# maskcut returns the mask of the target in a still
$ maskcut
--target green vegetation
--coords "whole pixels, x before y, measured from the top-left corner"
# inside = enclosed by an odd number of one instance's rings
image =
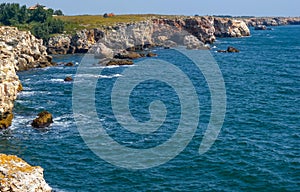
[[[22,30],[29,30],[38,38],[45,40],[49,38],[51,34],[60,33],[64,32],[64,22],[53,17],[53,13],[63,15],[61,10],[54,11],[53,9],[44,9],[44,7],[40,5],[36,7],[36,9],[29,10],[26,6],[21,6],[16,3],[2,3],[0,6],[0,24],[10,26],[15,26]]]
[[[173,18],[177,16],[169,16],[149,14],[143,14],[115,15],[112,13],[108,14],[104,17],[103,15],[90,15],[68,16],[64,16],[62,11],[60,10],[47,9],[43,6],[38,4],[33,7],[35,8],[30,7],[30,9],[25,6],[21,6],[16,3],[2,3],[0,6],[0,25],[15,26],[22,30],[27,30],[31,31],[33,35],[46,41],[47,41],[49,37],[58,33],[65,33],[72,34],[79,30],[86,29],[100,28],[104,28],[108,26],[113,26],[118,23],[130,23],[148,20],[155,17]]]
[[[62,20],[66,23],[65,28],[65,29],[68,33],[72,33],[77,30],[81,29],[85,29],[102,28],[108,26],[112,26],[118,23],[131,23],[135,22],[144,21],[151,18],[156,17],[156,18],[161,17],[176,17],[174,16],[168,16],[149,14],[129,14],[127,15],[117,15],[109,17],[103,17],[103,15],[89,15],[69,16],[57,16],[56,18]]]

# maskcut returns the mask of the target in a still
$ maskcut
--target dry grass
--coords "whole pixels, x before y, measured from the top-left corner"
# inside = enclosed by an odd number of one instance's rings
[[[118,23],[129,23],[142,21],[150,19],[156,17],[154,18],[161,17],[174,17],[176,16],[172,16],[149,14],[131,14],[129,15],[118,15],[111,17],[105,18],[101,15],[88,15],[68,16],[56,16],[56,18],[60,19],[66,22],[66,31],[69,32],[73,32],[80,29],[84,29],[101,28],[106,26],[110,26],[114,25]]]

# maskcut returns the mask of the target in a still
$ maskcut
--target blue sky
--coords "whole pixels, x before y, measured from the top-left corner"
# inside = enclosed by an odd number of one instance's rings
[[[117,14],[142,13],[172,14],[187,15],[193,15],[197,14],[202,15],[235,15],[233,16],[242,15],[267,16],[300,16],[299,6],[300,8],[300,0],[146,0],[80,0],[20,0],[2,1],[1,2],[11,3],[14,2],[22,4],[31,5],[38,3],[42,4],[55,9],[61,9],[67,15],[90,14],[102,14],[106,12],[113,12]]]

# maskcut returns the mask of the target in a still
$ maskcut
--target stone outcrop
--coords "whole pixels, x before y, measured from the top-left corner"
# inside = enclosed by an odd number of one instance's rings
[[[53,119],[52,114],[47,111],[43,111],[39,113],[37,118],[33,120],[32,124],[31,125],[35,128],[44,128],[50,126],[51,123],[53,123]]]
[[[26,70],[32,68],[40,67],[44,67],[53,65],[52,61],[52,57],[47,55],[46,48],[43,44],[42,40],[35,38],[30,32],[20,31],[14,27],[7,27],[1,26],[0,29],[0,129],[6,128],[11,125],[13,104],[14,100],[17,98],[17,94],[22,88],[21,84],[18,77],[16,73],[17,70]]]
[[[43,41],[34,37],[29,31],[20,31],[14,27],[10,27],[2,26],[0,29],[0,44],[12,53],[12,57],[15,61],[15,66],[16,70],[22,71],[23,70],[27,70],[31,68],[40,68],[55,65],[52,62],[52,57],[47,55],[47,48],[43,45]]]
[[[16,156],[10,155],[0,154],[0,191],[3,192],[51,192],[52,190],[50,186],[45,182],[43,175],[43,169],[38,166],[32,166]]]
[[[214,21],[215,33],[216,37],[239,37],[248,36],[250,35],[250,31],[245,22],[244,21],[226,18],[215,18]]]
[[[300,17],[256,17],[254,18],[250,18],[242,19],[247,25],[251,27],[255,27],[260,25],[271,26],[291,25],[299,25],[300,23]]]
[[[7,49],[6,45],[2,42],[0,42],[0,129],[8,128],[11,124],[12,119],[13,115],[12,114],[12,110],[14,105],[13,101],[17,98],[17,94],[19,87],[20,89],[21,84],[15,70],[16,62],[15,58],[14,60],[14,55],[11,51]]]
[[[48,52],[52,54],[85,53],[89,50],[100,58],[111,58],[122,50],[135,51],[150,48],[154,46],[173,47],[180,45],[185,46],[189,49],[203,49],[207,48],[204,44],[212,44],[216,39],[216,37],[236,37],[249,36],[250,32],[246,24],[242,20],[215,18],[206,16],[208,17],[177,17],[172,19],[168,18],[154,18],[149,20],[133,23],[123,23],[108,27],[104,29],[83,30],[79,31],[73,36],[63,34],[49,39],[48,46]]]

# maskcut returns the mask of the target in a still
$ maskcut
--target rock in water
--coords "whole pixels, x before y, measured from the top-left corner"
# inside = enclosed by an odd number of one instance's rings
[[[150,52],[145,56],[150,57],[156,57],[157,55],[157,54]]]
[[[131,60],[116,59],[113,60],[111,60],[104,65],[108,66],[121,65],[133,65],[133,61]]]
[[[43,175],[43,169],[38,166],[32,166],[16,156],[10,155],[0,154],[0,191],[3,192],[51,192],[52,190],[50,186],[45,182]]]
[[[70,67],[75,65],[74,64],[74,63],[70,62],[66,63],[64,66]]]
[[[237,52],[235,53],[240,52],[239,50],[233,47],[229,46],[227,49],[227,52],[232,53]]]
[[[46,111],[44,111],[39,113],[37,118],[33,120],[33,121],[31,125],[35,128],[44,128],[50,126],[51,122],[52,124],[53,122],[52,114]]]
[[[259,25],[254,28],[256,30],[267,30],[267,27],[264,25]]]
[[[69,82],[73,81],[73,78],[69,76],[67,76],[64,80],[65,82]]]
[[[0,130],[3,129],[5,129],[9,127],[9,125],[10,127],[13,119],[13,114],[11,113],[10,113],[3,115],[3,116],[0,120]]]

